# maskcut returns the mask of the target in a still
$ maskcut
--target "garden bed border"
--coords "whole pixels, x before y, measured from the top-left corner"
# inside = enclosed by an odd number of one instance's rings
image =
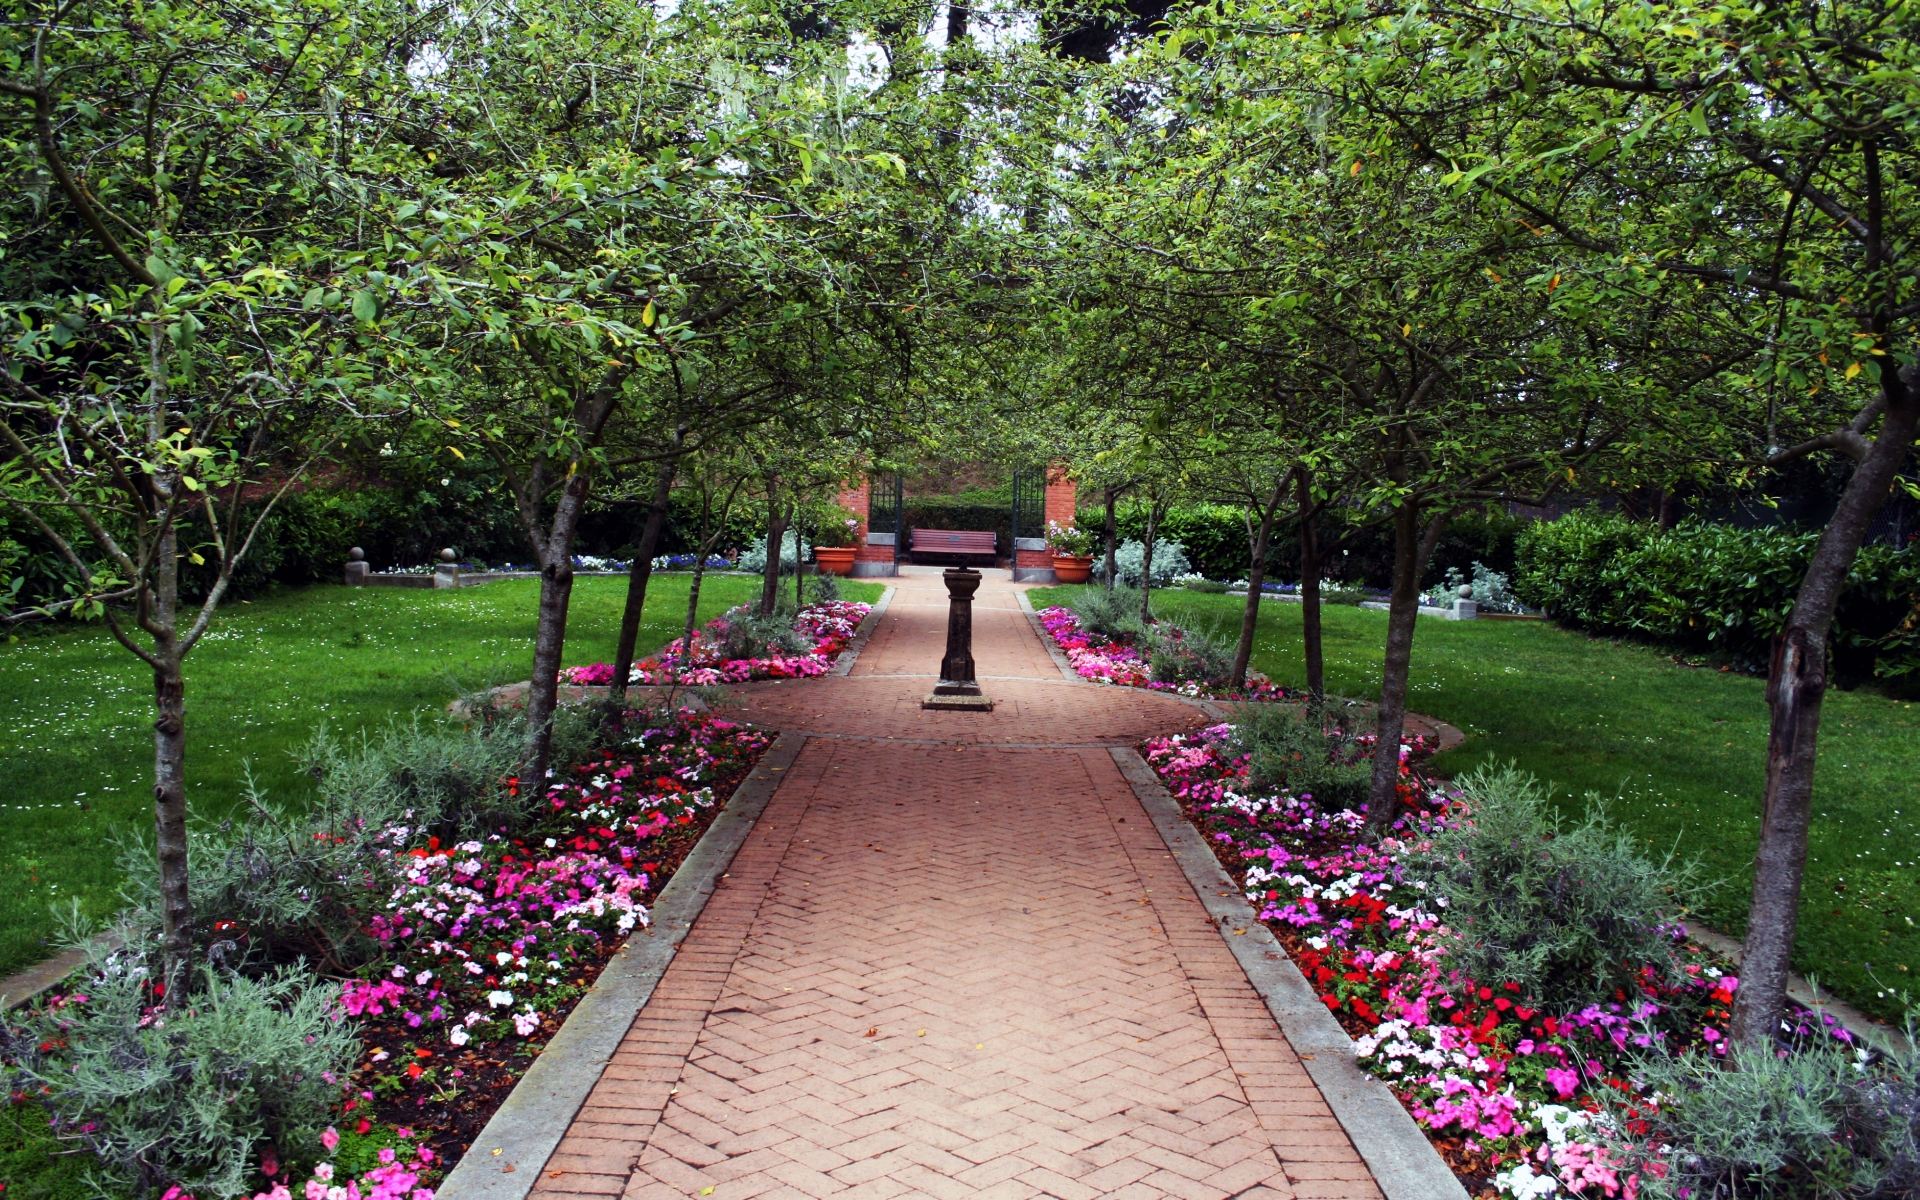
[[[869,611],[845,647],[838,655],[834,666],[827,674],[844,677],[849,675],[859,655],[887,610],[896,591],[894,585],[887,585],[881,595],[870,607]]]
[[[686,936],[807,740],[805,735],[782,733],[732,796],[653,904],[649,929],[630,936],[436,1191],[437,1200],[524,1200],[642,1008],[646,1004]]]
[[[1221,866],[1218,859],[1140,754],[1128,746],[1109,751],[1250,983],[1267,1008],[1388,1200],[1467,1200],[1467,1192],[1417,1124],[1386,1085],[1363,1071],[1354,1057],[1352,1040],[1309,986],[1296,965]]]

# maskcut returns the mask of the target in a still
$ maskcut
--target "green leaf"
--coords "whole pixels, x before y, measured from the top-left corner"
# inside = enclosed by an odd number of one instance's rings
[[[354,292],[351,308],[354,317],[361,322],[372,324],[378,320],[381,307],[378,299],[372,292],[363,290]]]

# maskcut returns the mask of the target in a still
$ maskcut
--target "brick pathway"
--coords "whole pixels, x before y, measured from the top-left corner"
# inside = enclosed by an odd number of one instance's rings
[[[1376,1197],[1370,1177],[1105,750],[1089,746],[1198,723],[1192,707],[1135,692],[1065,684],[1034,637],[1007,583],[988,582],[976,607],[976,658],[990,694],[1016,696],[1017,721],[982,732],[983,714],[926,713],[921,721],[893,702],[923,693],[945,637],[938,578],[908,576],[851,676],[753,689],[748,708],[789,728],[848,733],[877,721],[897,739],[811,738],[536,1185],[538,1196],[795,1197]]]

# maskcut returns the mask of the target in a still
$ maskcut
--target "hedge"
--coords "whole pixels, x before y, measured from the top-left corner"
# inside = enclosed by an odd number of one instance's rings
[[[1230,504],[1203,503],[1172,506],[1159,526],[1157,535],[1181,541],[1195,570],[1214,580],[1243,580],[1248,574],[1248,536],[1244,509]],[[1501,513],[1472,512],[1455,516],[1437,548],[1428,571],[1428,584],[1443,578],[1450,567],[1468,576],[1475,561],[1508,575],[1514,570],[1514,539],[1527,522]],[[1354,531],[1340,548],[1330,550],[1323,568],[1328,578],[1381,589],[1391,585],[1393,552],[1391,528],[1383,524]],[[1297,525],[1283,521],[1273,532],[1268,555],[1269,578],[1291,581],[1300,577]],[[1123,505],[1115,516],[1121,539],[1142,539],[1146,522],[1145,507]],[[1348,513],[1324,515],[1320,533],[1323,549],[1340,543]],[[1083,507],[1076,518],[1082,528],[1099,532],[1104,526],[1104,509]]]
[[[1517,540],[1514,588],[1522,600],[1567,623],[1602,632],[1626,634],[1677,647],[1716,652],[1741,669],[1763,671],[1770,660],[1772,640],[1784,626],[1819,536],[1817,532],[1785,528],[1744,529],[1692,521],[1665,531],[1612,514],[1585,509],[1554,522],[1531,525]],[[1836,612],[1832,642],[1836,672],[1842,679],[1914,677],[1920,670],[1920,550],[1870,545],[1859,553]]]

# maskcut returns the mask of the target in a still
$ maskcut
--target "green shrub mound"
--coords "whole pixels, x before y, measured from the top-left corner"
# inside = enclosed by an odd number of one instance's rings
[[[1590,795],[1585,816],[1577,823],[1564,823],[1546,786],[1518,768],[1485,764],[1456,782],[1471,820],[1439,832],[1423,850],[1409,859],[1406,879],[1440,901],[1453,938],[1445,953],[1446,966],[1480,982],[1517,982],[1526,996],[1551,1011],[1569,1011],[1614,1000],[1617,988],[1637,995],[1643,966],[1658,972],[1669,985],[1682,981],[1681,944],[1673,934],[1681,899],[1694,887],[1693,869],[1643,857],[1628,834],[1610,823],[1598,798]]]
[[[1291,708],[1262,704],[1245,706],[1238,715],[1233,737],[1236,751],[1249,756],[1249,768],[1255,781],[1263,786],[1287,788],[1299,797],[1310,796],[1322,811],[1361,810],[1365,806],[1371,782],[1370,756],[1343,725],[1333,725]]]
[[[1084,631],[1092,635],[1117,641],[1133,642],[1144,636],[1146,627],[1139,617],[1141,597],[1138,588],[1118,586],[1112,588],[1094,587],[1084,588],[1071,600],[1070,605]]]
[[[251,978],[216,965],[205,967],[188,1003],[170,1005],[157,1019],[142,1021],[142,1007],[151,1004],[153,945],[135,930],[117,950],[95,941],[81,976],[83,997],[0,1030],[0,1076],[11,1091],[27,1093],[50,1116],[55,1140],[93,1155],[88,1185],[94,1195],[152,1197],[171,1187],[202,1197],[245,1196],[258,1147],[268,1143],[292,1160],[319,1157],[321,1133],[360,1047],[353,1023],[343,1020],[337,985],[291,968]]]
[[[1770,659],[1771,641],[1784,627],[1819,534],[1787,529],[1738,529],[1722,525],[1686,523],[1667,531],[1594,510],[1583,510],[1554,522],[1533,525],[1519,536],[1514,590],[1522,601],[1566,622],[1602,632],[1624,633],[1671,645],[1718,652],[1743,669],[1763,670]],[[1840,676],[1896,678],[1920,673],[1920,552],[1871,545],[1860,550],[1836,611],[1833,636],[1835,666]]]
[[[1234,647],[1220,638],[1215,632],[1163,625],[1153,631],[1148,652],[1150,677],[1157,682],[1172,684],[1195,683],[1214,685],[1224,683],[1230,674]]]

